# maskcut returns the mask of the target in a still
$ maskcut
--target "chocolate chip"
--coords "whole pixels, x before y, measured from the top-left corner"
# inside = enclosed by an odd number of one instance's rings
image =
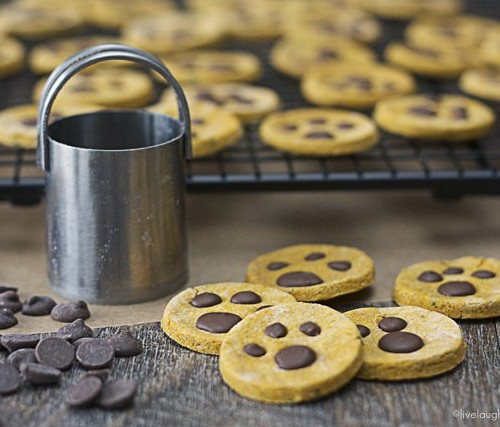
[[[84,373],[82,377],[83,378],[90,377],[94,376],[100,378],[103,382],[107,378],[110,372],[110,370],[108,369],[100,369],[98,370],[89,370]]]
[[[318,53],[318,59],[321,60],[327,60],[336,59],[338,58],[338,54],[336,51],[332,50],[323,50],[319,52]]]
[[[298,127],[297,125],[293,124],[283,124],[281,127],[282,130],[287,131],[295,131]]]
[[[355,86],[359,89],[363,91],[369,91],[373,88],[372,82],[368,79],[364,77],[358,76],[348,76],[347,81],[351,84]]]
[[[22,381],[21,375],[14,366],[0,362],[0,395],[5,395],[10,394],[16,392],[20,388]]]
[[[77,301],[73,302],[58,304],[52,309],[51,314],[52,319],[61,322],[71,323],[77,319],[86,319],[90,317],[90,313],[87,304],[83,301]]]
[[[48,337],[40,340],[35,350],[38,362],[57,369],[64,370],[70,368],[75,358],[75,350],[74,346],[64,339],[56,337]]]
[[[386,332],[393,332],[400,331],[406,327],[407,326],[407,322],[405,320],[398,317],[387,317],[383,319],[378,323],[379,328]]]
[[[470,282],[464,281],[451,281],[443,284],[438,288],[438,292],[443,295],[448,296],[453,296],[455,297],[472,295],[476,293],[476,289]]]
[[[82,319],[76,319],[76,320],[58,329],[57,334],[60,336],[68,336],[69,341],[74,342],[82,338],[89,337],[93,337],[93,332],[91,328],[86,325]]]
[[[325,258],[326,255],[323,253],[315,252],[317,253],[312,253],[306,256],[305,259],[307,261],[312,261],[321,259]]]
[[[266,354],[266,350],[264,348],[257,344],[251,343],[253,344],[248,344],[243,347],[243,350],[249,355],[255,357],[260,357]]]
[[[37,118],[27,118],[21,121],[22,125],[26,126],[27,127],[36,127],[37,125]]]
[[[464,120],[468,118],[468,111],[465,107],[461,106],[457,106],[452,108],[452,117],[455,119],[460,120]]]
[[[327,121],[326,119],[322,118],[313,118],[309,120],[309,123],[312,125],[321,125],[326,123]]]
[[[354,128],[354,124],[352,123],[346,122],[342,122],[338,124],[337,123],[337,128],[342,129],[350,129]]]
[[[201,101],[209,102],[221,106],[223,103],[216,99],[214,95],[208,92],[199,92],[198,94],[197,92],[196,98]]]
[[[191,121],[192,124],[195,125],[201,126],[205,124],[207,122],[204,119],[200,118],[193,118]]]
[[[214,312],[212,313],[206,313],[199,317],[196,323],[196,327],[201,330],[212,333],[225,333],[229,331],[232,327],[242,320],[241,317],[231,313]]]
[[[110,365],[114,357],[114,348],[108,340],[100,339],[93,339],[80,344],[76,352],[76,358],[82,366],[88,369],[99,369]]]
[[[286,327],[282,324],[278,322],[277,322],[270,325],[265,328],[265,334],[270,337],[273,338],[281,338],[286,336],[288,331]]]
[[[334,135],[332,133],[324,131],[323,132],[317,131],[312,131],[314,132],[310,132],[304,135],[305,138],[312,139],[334,139]]]
[[[96,376],[90,376],[82,378],[68,389],[66,393],[66,401],[69,406],[76,407],[86,407],[95,402],[100,394],[103,387],[102,380]]]
[[[279,351],[275,356],[275,360],[278,365],[281,369],[289,370],[300,369],[309,366],[315,362],[317,358],[316,353],[310,348],[306,346],[298,345],[294,345],[285,348]]]
[[[391,332],[380,339],[378,343],[379,348],[384,351],[394,353],[410,353],[418,350],[424,346],[424,342],[419,336],[412,333],[404,332]]]
[[[235,294],[230,298],[231,303],[236,304],[256,304],[261,302],[262,301],[261,297],[257,294],[251,291],[243,291]]]
[[[316,336],[320,334],[321,333],[321,329],[316,323],[309,321],[310,322],[306,322],[301,325],[300,324],[299,330],[306,335],[311,336]]]
[[[249,105],[253,104],[254,102],[252,99],[246,98],[241,95],[237,94],[230,94],[227,98],[227,100],[236,102],[240,104]]]
[[[194,297],[190,304],[195,307],[198,308],[202,308],[214,306],[222,302],[222,298],[220,296],[213,293],[206,292],[197,295]]]
[[[339,271],[347,271],[352,268],[352,266],[351,262],[347,261],[334,261],[328,263],[328,267],[331,269]]]
[[[22,303],[21,303],[18,295],[17,292],[13,291],[6,291],[0,294],[0,308],[4,308],[12,310],[15,313],[20,311],[22,307]]]
[[[22,314],[30,316],[38,316],[49,315],[54,307],[56,306],[56,302],[51,298],[47,296],[32,296],[23,302],[22,307]]]
[[[113,347],[115,356],[120,357],[131,357],[139,355],[142,351],[143,348],[142,341],[132,335],[128,330],[124,330],[119,334],[115,336],[110,338],[109,341]]]
[[[317,285],[323,283],[323,281],[320,277],[313,273],[307,272],[302,272],[292,272],[286,273],[280,276],[277,281],[277,285],[284,287],[303,287]]]
[[[268,270],[273,271],[277,270],[282,269],[288,266],[290,264],[283,262],[272,262],[274,263],[270,263],[267,267]]]
[[[137,391],[138,385],[137,381],[133,380],[117,380],[119,381],[109,382],[104,384],[98,402],[99,406],[106,409],[122,409],[131,405]]]
[[[1,285],[0,288],[0,294],[4,292],[9,291],[17,292],[19,288],[7,286]]]
[[[455,275],[464,273],[464,271],[462,268],[456,267],[449,267],[443,271],[442,274],[447,275]]]
[[[256,310],[257,311],[255,312],[260,311],[264,309],[272,307],[272,305],[265,305],[260,307]]]
[[[438,273],[434,271],[426,271],[424,272],[418,276],[418,280],[422,282],[431,283],[439,282],[443,280],[443,277]]]
[[[84,343],[98,338],[88,337],[83,337],[73,342],[75,349],[76,350]]]
[[[0,340],[2,346],[6,348],[10,352],[23,348],[35,348],[40,340],[40,334],[13,334],[4,336]]]
[[[18,321],[14,314],[12,310],[5,308],[0,308],[0,329],[7,329],[14,326],[18,323]]]
[[[35,354],[35,350],[32,348],[22,348],[11,353],[7,358],[7,362],[14,366],[18,371],[21,371],[23,365],[30,363],[35,363],[37,362]]]
[[[435,110],[428,106],[413,106],[408,109],[408,113],[419,116],[423,116],[432,117],[437,116],[437,112]]]
[[[36,385],[45,385],[58,383],[61,377],[61,371],[58,369],[44,364],[36,363],[28,363],[22,367],[22,372],[24,376],[31,384]]]
[[[471,274],[473,277],[481,279],[488,279],[496,277],[496,274],[493,272],[486,270],[479,270]]]
[[[363,325],[360,324],[356,325],[360,334],[363,338],[369,335],[370,333],[370,329]]]

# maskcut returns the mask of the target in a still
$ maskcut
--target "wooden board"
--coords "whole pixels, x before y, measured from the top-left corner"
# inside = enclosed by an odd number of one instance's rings
[[[131,359],[118,359],[113,367],[111,378],[140,378],[140,387],[135,406],[127,411],[107,412],[99,409],[71,410],[64,403],[64,390],[84,372],[78,367],[65,374],[60,387],[42,388],[24,387],[18,394],[0,398],[0,419],[3,425],[84,427],[111,426],[241,426],[315,426],[418,426],[495,425],[499,422],[466,418],[467,411],[497,412],[500,408],[500,321],[461,322],[468,346],[467,360],[452,373],[428,380],[393,383],[371,382],[355,380],[338,393],[316,402],[297,405],[270,405],[257,403],[240,397],[234,393],[222,382],[218,369],[217,357],[198,354],[183,348],[164,335],[158,323],[134,326],[133,333],[141,338],[146,346],[142,356]],[[116,333],[117,328],[110,327],[98,331],[98,335],[104,337]],[[461,411],[457,418],[452,411]]]

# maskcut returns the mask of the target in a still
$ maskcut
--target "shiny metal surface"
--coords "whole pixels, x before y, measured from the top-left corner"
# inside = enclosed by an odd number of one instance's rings
[[[99,304],[124,304],[144,301],[170,294],[184,285],[188,275],[184,204],[185,181],[184,176],[183,144],[189,145],[189,111],[182,91],[170,74],[159,61],[135,49],[108,45],[101,49],[77,55],[57,69],[48,82],[40,103],[39,153],[41,166],[47,170],[47,240],[49,281],[52,288],[63,296],[82,299]],[[104,111],[65,118],[55,122],[47,128],[46,123],[55,97],[69,77],[90,64],[109,59],[124,59],[125,53],[142,63],[154,64],[153,68],[166,76],[178,92],[182,122],[171,117],[133,110]]]

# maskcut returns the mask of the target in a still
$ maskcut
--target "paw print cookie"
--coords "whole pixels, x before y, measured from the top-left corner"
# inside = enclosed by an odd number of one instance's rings
[[[299,301],[317,301],[330,299],[334,297],[358,291],[371,285],[374,280],[375,271],[372,259],[362,251],[351,247],[327,245],[304,245],[292,246],[277,250],[258,257],[250,263],[247,269],[247,281],[266,285],[289,292]]]
[[[275,43],[271,49],[269,59],[273,67],[280,72],[294,78],[299,78],[308,70],[315,65],[319,66],[323,66],[328,63],[341,61],[351,63],[359,63],[365,65],[370,64],[371,67],[376,58],[374,52],[369,48],[355,41],[342,37],[332,37],[326,38],[312,39],[297,37],[290,37],[284,38]]]
[[[452,141],[466,141],[486,136],[491,130],[495,121],[495,114],[490,108],[482,103],[466,97],[458,95],[444,94],[446,95],[408,95],[385,100],[378,103],[375,109],[374,118],[377,124],[389,132],[406,137],[431,140]]]
[[[464,257],[455,260],[439,261],[428,261],[415,264],[402,270],[396,279],[394,291],[394,299],[398,304],[417,306],[442,313],[453,318],[475,319],[490,318],[500,316],[500,261],[492,258]]]
[[[6,77],[15,74],[23,68],[24,54],[25,50],[22,44],[15,40],[10,38],[4,37],[0,34],[0,78]]]
[[[355,376],[362,363],[362,345],[356,326],[342,314],[326,306],[302,303],[287,303],[260,311],[248,317],[234,327],[224,340],[220,356],[220,368],[223,379],[234,391],[243,396],[255,400],[273,403],[293,403],[317,399],[338,390]]]
[[[492,101],[500,101],[500,68],[482,68],[478,69],[471,69],[464,71],[460,77],[459,86],[462,91],[468,94]]]
[[[283,151],[305,156],[319,156],[324,157],[350,154],[368,150],[378,142],[379,134],[373,122],[367,117],[359,113],[339,110],[309,108],[307,109],[297,109],[274,113],[265,118],[260,127],[260,136],[264,143]]]
[[[378,101],[399,95],[415,92],[416,85],[412,76],[406,72],[399,69],[383,65],[372,65],[368,67],[360,64],[338,63],[328,66],[314,67],[305,73],[301,85],[302,93],[307,101],[317,105],[326,106],[339,106],[348,108],[363,109],[372,108]]]
[[[204,285],[186,289],[171,299],[166,306],[161,323],[162,328],[167,335],[181,345],[197,352],[209,354],[219,354],[221,343],[228,332],[243,319],[251,314],[278,304],[294,302],[293,296],[279,290],[267,287],[245,283],[223,283]]]
[[[195,52],[185,52],[167,56],[163,58],[166,65],[181,83],[210,83],[233,82],[251,82],[259,79],[262,73],[260,61],[258,57],[252,54],[246,52],[224,51],[199,51]]]
[[[466,349],[460,328],[454,321],[442,314],[416,307],[405,306],[392,308],[364,308],[354,310],[344,313],[349,319],[357,325],[364,344],[363,357],[363,365],[357,376],[362,379],[379,380],[405,380],[432,377],[451,370],[464,360]]]

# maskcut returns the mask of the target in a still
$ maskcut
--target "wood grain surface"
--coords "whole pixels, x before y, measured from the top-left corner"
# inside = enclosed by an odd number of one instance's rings
[[[316,402],[297,405],[273,405],[257,403],[238,396],[223,383],[219,373],[217,357],[198,354],[181,347],[164,335],[158,323],[135,326],[131,331],[143,340],[146,349],[141,356],[130,359],[116,359],[110,378],[135,378],[140,380],[140,386],[134,407],[126,411],[110,412],[99,409],[73,410],[64,404],[64,392],[83,372],[78,366],[65,373],[60,386],[45,388],[24,387],[18,394],[0,398],[0,419],[4,426],[59,426],[63,427],[132,426],[250,426],[254,427],[275,426],[377,426],[452,426],[499,425],[500,421],[465,418],[468,411],[497,412],[500,408],[500,321],[460,322],[468,345],[468,354],[465,362],[451,373],[436,378],[409,382],[390,383],[355,380],[336,394]],[[117,328],[110,327],[98,331],[98,335],[104,337],[116,333]],[[452,411],[460,411],[457,418]]]

